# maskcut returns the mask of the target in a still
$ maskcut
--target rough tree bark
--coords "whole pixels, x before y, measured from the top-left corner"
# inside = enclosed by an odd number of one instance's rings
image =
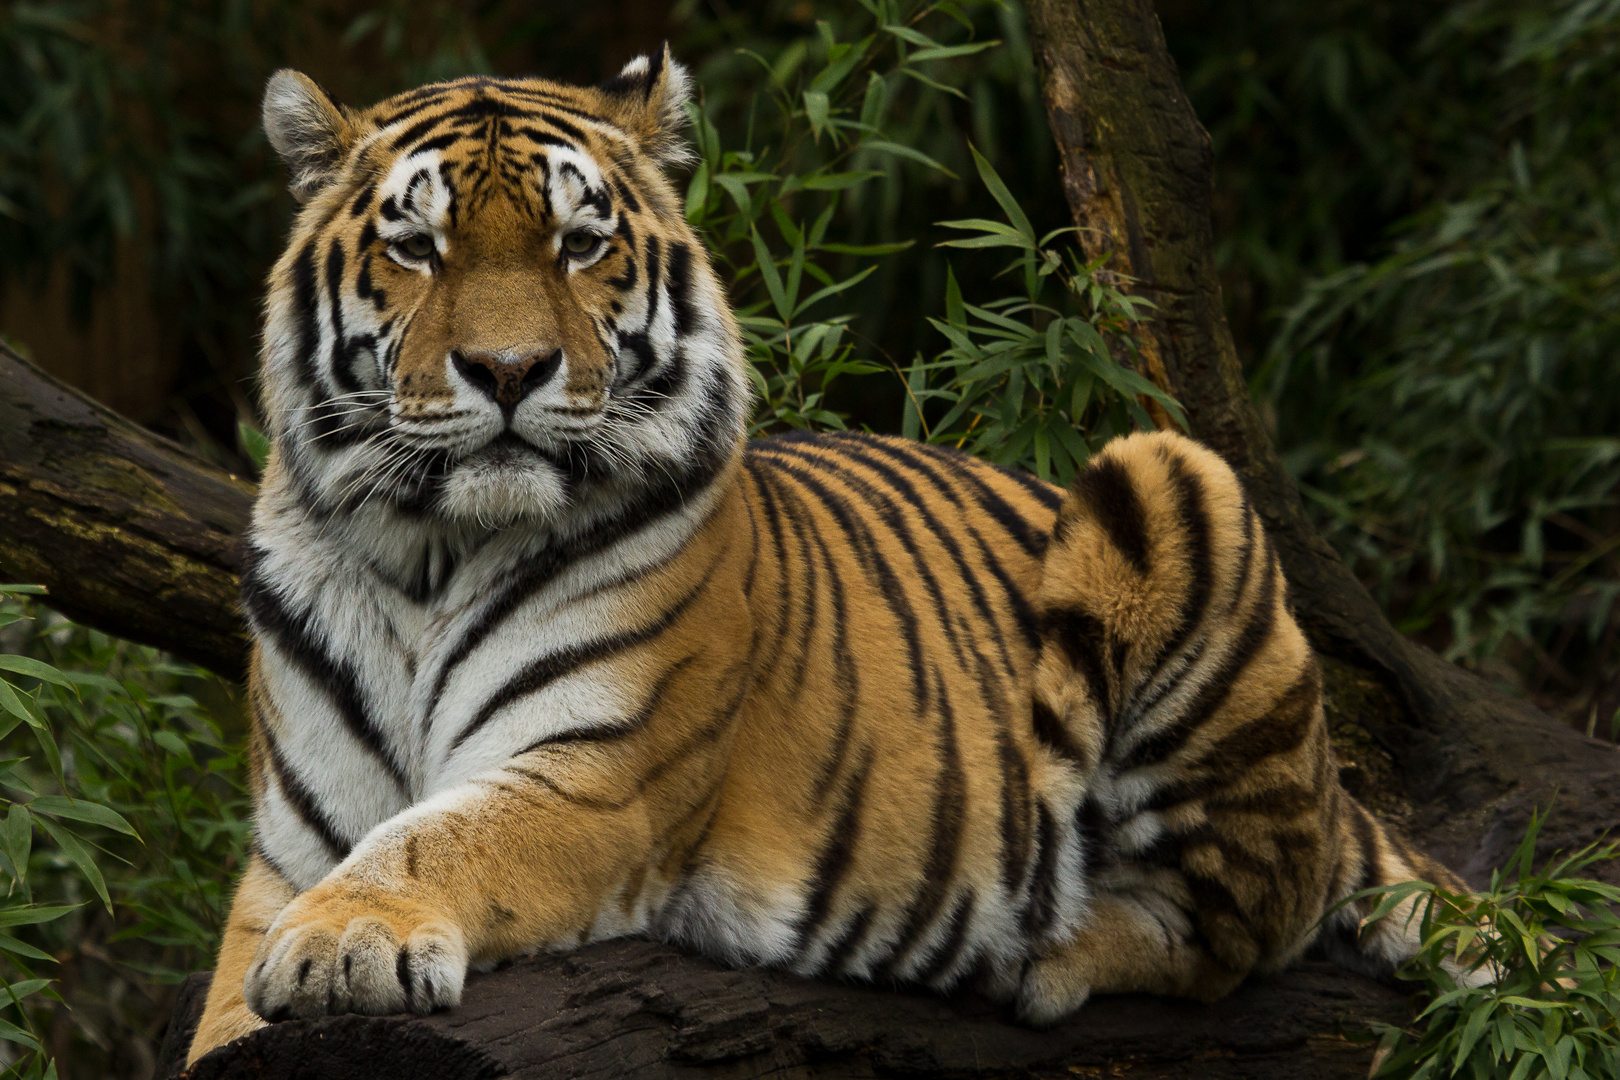
[[[1148,0],[1029,0],[1052,125],[1063,157],[1065,186],[1090,254],[1107,253],[1160,306],[1144,352],[1148,373],[1187,406],[1193,431],[1240,469],[1279,546],[1300,616],[1328,667],[1331,716],[1357,792],[1383,809],[1403,812],[1420,840],[1476,878],[1513,843],[1528,807],[1560,785],[1564,795],[1543,837],[1567,847],[1620,819],[1620,761],[1612,748],[1579,735],[1402,639],[1310,525],[1247,395],[1221,309],[1209,227],[1210,145],[1184,97]],[[201,1061],[191,1076],[275,1077],[692,1076],[891,1076],[1362,1077],[1370,1050],[1343,1037],[1371,1020],[1400,1020],[1406,1005],[1396,992],[1335,969],[1309,965],[1272,980],[1253,980],[1225,1002],[1209,1007],[1137,997],[1102,999],[1050,1033],[1017,1029],[986,1002],[802,980],[774,971],[730,971],[662,945],[631,940],[528,961],[470,981],[462,1008],[431,1018],[342,1018],[271,1026]],[[0,349],[0,573],[52,587],[52,603],[87,624],[167,648],[228,676],[240,673],[243,650],[232,544],[245,524],[252,486],[141,430]],[[177,1004],[165,1061],[183,1052],[208,978],[194,975]]]
[[[1050,122],[1062,159],[1064,188],[1088,258],[1110,257],[1109,267],[1135,280],[1129,287],[1158,304],[1141,349],[1145,373],[1185,406],[1192,434],[1220,452],[1238,470],[1270,532],[1289,580],[1294,610],[1324,660],[1340,749],[1360,742],[1363,755],[1394,766],[1403,794],[1418,806],[1405,824],[1426,846],[1477,882],[1500,864],[1522,834],[1531,808],[1553,806],[1541,836],[1543,851],[1589,843],[1620,822],[1620,757],[1613,746],[1583,736],[1401,636],[1332,548],[1316,534],[1250,397],[1224,315],[1211,233],[1212,146],[1181,86],[1151,0],[1029,0],[1029,14]]]

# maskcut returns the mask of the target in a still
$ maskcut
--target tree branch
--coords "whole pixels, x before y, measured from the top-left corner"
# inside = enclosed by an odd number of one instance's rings
[[[0,345],[0,571],[8,580],[47,586],[50,605],[77,620],[111,634],[157,646],[231,679],[241,678],[248,644],[237,604],[237,542],[249,520],[254,486],[136,425],[43,372]]]

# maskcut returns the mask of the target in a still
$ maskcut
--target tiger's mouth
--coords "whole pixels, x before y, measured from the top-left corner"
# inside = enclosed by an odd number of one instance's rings
[[[542,457],[540,449],[509,428],[508,428],[473,453],[470,458],[480,464],[496,467],[525,467]]]

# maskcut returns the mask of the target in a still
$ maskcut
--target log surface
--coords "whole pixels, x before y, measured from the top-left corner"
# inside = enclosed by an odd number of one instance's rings
[[[341,1017],[276,1024],[209,1054],[183,1075],[188,1080],[456,1080],[503,1076],[544,1080],[567,1077],[707,1078],[950,1077],[1116,1077],[1131,1080],[1363,1080],[1372,1057],[1368,1022],[1402,1023],[1410,1014],[1409,1001],[1397,991],[1325,964],[1309,963],[1276,977],[1252,979],[1227,1000],[1211,1005],[1133,995],[1096,998],[1067,1023],[1039,1032],[1010,1023],[1004,1009],[974,995],[952,997],[806,979],[768,969],[732,970],[664,944],[626,939],[523,960],[497,973],[470,978],[460,1008],[427,1017]],[[206,988],[206,976],[193,976],[182,995],[158,1075],[175,1076]]]

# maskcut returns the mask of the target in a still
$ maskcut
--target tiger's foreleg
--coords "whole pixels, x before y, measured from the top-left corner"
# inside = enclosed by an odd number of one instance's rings
[[[268,1020],[352,1012],[381,1015],[405,1011],[425,1012],[458,1004],[469,964],[489,962],[550,945],[577,945],[599,934],[633,932],[668,860],[678,860],[685,849],[677,833],[699,817],[702,801],[715,785],[717,753],[692,753],[685,768],[669,770],[652,788],[638,779],[639,764],[588,744],[554,753],[534,752],[512,760],[505,768],[434,796],[377,827],[325,879],[289,903],[272,922],[246,975],[245,998],[248,1008]]]
[[[188,1066],[208,1051],[247,1034],[265,1023],[246,1006],[243,989],[244,979],[261,942],[274,919],[294,896],[294,889],[261,856],[254,855],[234,895],[206,1004],[186,1060]]]

